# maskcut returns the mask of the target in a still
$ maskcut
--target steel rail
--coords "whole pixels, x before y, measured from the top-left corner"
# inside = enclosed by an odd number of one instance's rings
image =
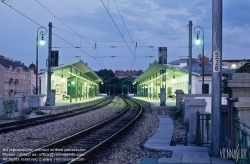
[[[94,110],[107,105],[108,104],[115,98],[113,97],[104,99],[100,100],[102,101],[97,101],[97,103],[93,104],[91,104],[88,106],[81,108],[64,112],[59,113],[55,114],[38,117],[24,120],[20,121],[17,121],[4,124],[0,124],[0,133],[6,133],[12,131],[21,129],[33,126],[50,122],[61,119],[74,116],[77,115],[87,112],[91,110]],[[80,107],[80,104],[79,105]]]
[[[139,107],[141,109],[135,110],[128,110],[131,108],[131,104],[130,106],[128,100],[126,100],[127,106],[124,110],[116,115],[93,126],[89,128],[79,132],[75,134],[50,144],[34,150],[17,157],[8,160],[1,164],[12,163],[20,163],[20,161],[18,162],[14,162],[18,160],[16,159],[27,158],[32,158],[32,154],[42,152],[43,149],[47,149],[58,148],[63,146],[67,143],[72,142],[82,136],[87,134],[91,135],[90,133],[99,128],[104,126],[108,126],[107,124],[111,123],[112,124],[119,116],[122,122],[123,117],[120,116],[124,115],[126,112],[128,116],[131,113],[135,115],[128,122],[128,119],[129,118],[125,118],[125,121],[127,121],[126,125],[121,127],[121,128],[103,140],[93,146],[83,153],[82,153],[77,157],[71,160],[69,163],[73,163],[78,162],[79,158],[85,157],[90,154],[101,146],[109,141],[119,134],[137,120],[141,115],[143,111],[143,108],[140,104]],[[136,111],[136,114],[132,113]],[[104,132],[105,134],[109,132]]]

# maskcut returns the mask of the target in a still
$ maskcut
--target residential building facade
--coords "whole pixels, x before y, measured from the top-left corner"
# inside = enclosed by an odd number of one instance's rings
[[[17,90],[23,90],[25,94],[26,93],[28,94],[32,94],[35,87],[35,80],[36,76],[34,68],[30,68],[24,65],[25,64],[20,61],[14,60],[4,56],[0,55],[0,79],[3,79],[1,80],[0,81],[0,94],[4,96],[4,98],[13,98],[16,93]]]

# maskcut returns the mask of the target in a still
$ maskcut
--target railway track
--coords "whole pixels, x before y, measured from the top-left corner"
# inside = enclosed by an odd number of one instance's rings
[[[95,101],[94,104],[89,104],[88,106],[81,108],[60,113],[47,115],[39,117],[27,119],[25,120],[17,121],[1,124],[0,125],[0,133],[5,133],[16,130],[22,129],[33,126],[46,123],[49,122],[65,118],[70,117],[77,115],[93,110],[100,108],[107,105],[108,104],[112,101],[114,97],[108,97],[103,99]]]
[[[123,110],[114,116],[106,120],[87,129],[65,138],[55,142],[32,151],[2,163],[2,164],[11,163],[72,163],[86,163],[87,157],[97,149],[108,142],[109,142],[121,132],[132,124],[141,116],[143,109],[141,105],[133,101],[134,100],[125,99],[128,106]]]

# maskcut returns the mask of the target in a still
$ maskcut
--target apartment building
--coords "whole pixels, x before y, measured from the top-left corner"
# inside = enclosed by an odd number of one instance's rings
[[[22,90],[26,93],[28,94],[32,94],[34,90],[35,86],[35,80],[36,76],[35,71],[35,65],[31,63],[30,67],[25,66],[23,62],[22,64],[21,61],[14,60],[4,56],[0,55],[0,94],[4,96],[4,98],[11,98],[15,95],[17,90]]]
[[[240,60],[234,59],[236,60],[222,60],[222,68],[233,69],[238,69],[246,63],[248,63],[246,62],[250,59],[244,59]]]

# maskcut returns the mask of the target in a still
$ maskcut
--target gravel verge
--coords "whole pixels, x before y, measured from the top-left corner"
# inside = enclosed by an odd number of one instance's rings
[[[99,109],[68,118],[40,125],[33,127],[2,134],[0,134],[0,155],[2,157],[3,149],[34,149],[53,142],[73,134],[77,132],[85,129],[106,119],[114,115],[121,110],[126,106],[125,102],[120,98],[116,97],[112,102],[112,103],[106,106]],[[26,139],[29,137],[43,137],[43,136],[47,138],[43,139]]]
[[[152,115],[149,108],[146,108],[141,118],[131,127],[125,132],[119,135],[111,144],[107,144],[104,148],[102,148],[96,152],[94,156],[87,158],[86,163],[91,164],[134,164],[138,163],[139,164],[141,160],[145,157],[152,158],[166,157],[167,158],[171,157],[172,152],[157,151],[153,151],[147,150],[143,148],[143,144],[154,134],[157,129],[159,124],[159,120],[156,116]]]

